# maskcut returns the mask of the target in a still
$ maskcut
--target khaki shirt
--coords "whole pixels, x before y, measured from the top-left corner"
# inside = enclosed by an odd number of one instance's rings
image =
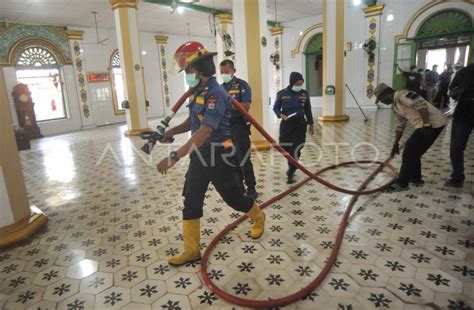
[[[446,126],[448,120],[443,116],[442,112],[435,107],[419,95],[413,99],[409,99],[417,93],[407,90],[396,91],[394,97],[394,107],[396,118],[396,130],[402,132],[405,128],[408,121],[414,128],[423,128],[423,121],[418,110],[425,108],[427,109],[429,116],[429,121],[433,128],[437,128]]]

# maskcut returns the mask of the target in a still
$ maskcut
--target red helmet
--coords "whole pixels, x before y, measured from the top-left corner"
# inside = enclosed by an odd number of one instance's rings
[[[191,41],[181,45],[176,51],[174,55],[175,60],[179,67],[180,71],[184,70],[191,64],[200,59],[207,57],[212,57],[218,54],[214,52],[209,52],[200,42]]]

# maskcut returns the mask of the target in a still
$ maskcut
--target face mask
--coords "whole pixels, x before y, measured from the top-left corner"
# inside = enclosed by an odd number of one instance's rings
[[[192,74],[186,74],[185,80],[186,78],[186,83],[187,83],[189,87],[196,87],[199,83],[200,80],[196,77],[198,75],[194,73]]]
[[[293,87],[292,85],[292,89],[294,92],[298,92],[302,90],[303,88],[302,84],[301,86],[298,86],[294,85]]]
[[[232,75],[228,74],[221,74],[222,81],[225,83],[227,83],[231,81],[232,79]]]

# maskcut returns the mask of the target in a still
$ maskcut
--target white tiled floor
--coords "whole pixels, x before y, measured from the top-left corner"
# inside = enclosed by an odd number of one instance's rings
[[[156,148],[151,160],[140,153],[141,139],[123,137],[124,126],[112,126],[35,140],[32,150],[20,152],[31,203],[36,205],[50,217],[47,229],[23,245],[0,252],[0,305],[7,309],[105,309],[109,308],[148,309],[233,308],[202,285],[198,263],[176,269],[167,265],[167,259],[181,249],[182,239],[180,222],[182,203],[181,191],[188,160],[184,159],[166,176],[157,175],[155,164],[171,150],[164,146]],[[472,137],[466,152],[467,180],[463,189],[446,189],[443,184],[450,174],[449,151],[449,127],[422,160],[425,186],[394,194],[379,193],[360,198],[355,207],[336,263],[322,285],[305,298],[287,307],[304,309],[370,309],[374,308],[407,309],[472,309],[474,286],[473,234],[474,154]],[[267,223],[265,234],[258,242],[246,236],[250,223],[246,222],[223,238],[210,257],[209,273],[216,284],[239,297],[260,299],[275,298],[297,291],[317,275],[331,250],[338,225],[350,196],[332,191],[315,182],[310,182],[297,191],[266,209]],[[302,162],[313,171],[335,162],[334,142],[341,143],[339,161],[351,160],[351,151],[358,142],[369,142],[378,149],[380,159],[387,158],[393,139],[393,122],[390,110],[369,111],[369,121],[364,123],[358,110],[350,110],[351,122],[317,126],[317,134],[303,151]],[[284,178],[286,163],[276,152],[264,152],[253,156],[261,203],[289,187]],[[202,249],[222,228],[241,215],[225,205],[212,186],[207,194],[205,214],[202,220]],[[352,166],[324,173],[323,178],[347,188],[354,188],[375,168]],[[375,152],[370,146],[360,145],[355,151],[357,159],[373,159]],[[381,185],[389,176],[382,172],[370,186]],[[398,156],[393,164],[398,168],[401,160]],[[304,177],[299,171],[296,176],[300,180]]]

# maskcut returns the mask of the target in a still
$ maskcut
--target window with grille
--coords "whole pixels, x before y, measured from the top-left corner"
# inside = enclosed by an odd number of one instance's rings
[[[16,70],[16,74],[18,83],[22,83],[28,85],[34,104],[35,115],[38,122],[55,120],[67,118],[67,111],[65,104],[63,93],[63,79],[59,64],[55,56],[48,50],[39,46],[31,46],[22,50],[19,55],[15,64]]]

